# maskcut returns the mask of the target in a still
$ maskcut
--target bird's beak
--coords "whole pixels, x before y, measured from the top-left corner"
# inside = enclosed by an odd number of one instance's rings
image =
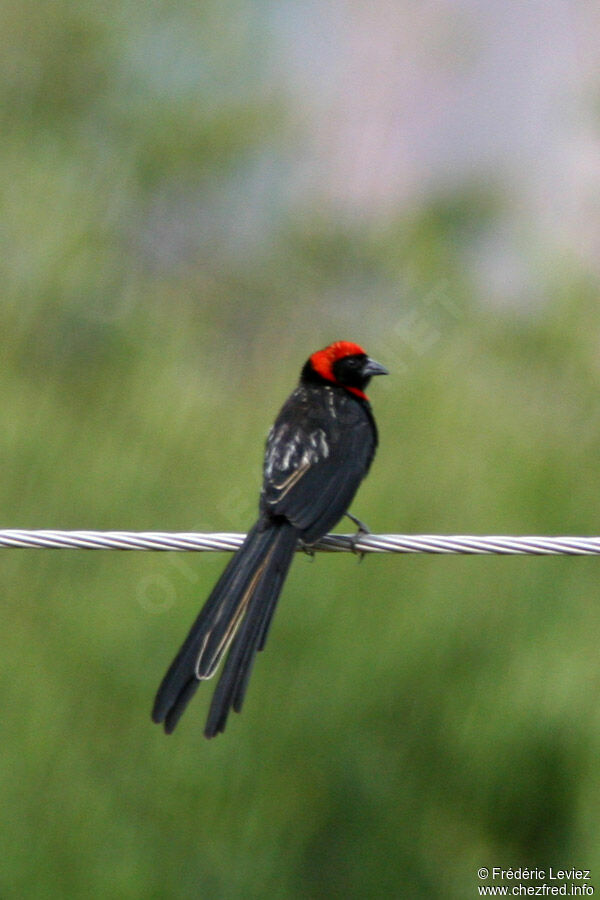
[[[362,375],[367,376],[386,375],[390,373],[385,367],[376,361],[368,357],[362,370]]]

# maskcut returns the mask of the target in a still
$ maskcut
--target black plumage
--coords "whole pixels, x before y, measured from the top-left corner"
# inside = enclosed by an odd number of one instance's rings
[[[263,649],[277,601],[299,540],[310,545],[330,530],[346,512],[373,459],[378,440],[375,422],[364,389],[373,375],[386,374],[384,367],[369,358],[358,345],[339,341],[313,354],[304,366],[298,386],[286,401],[267,437],[258,520],[224,570],[164,678],[157,694],[152,715],[154,721],[164,723],[165,732],[171,733],[200,682],[213,676],[224,655],[228,654],[211,705],[204,734],[210,738],[224,730],[230,708],[240,712],[256,652]]]

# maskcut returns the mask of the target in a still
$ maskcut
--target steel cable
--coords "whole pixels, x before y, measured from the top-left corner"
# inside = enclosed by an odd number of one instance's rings
[[[479,555],[485,554],[506,555],[600,555],[600,537],[554,536],[508,536],[365,534],[329,534],[311,547],[310,551],[351,551],[363,553],[411,553]],[[234,551],[242,545],[245,535],[237,533],[187,533],[108,531],[76,531],[0,529],[0,548],[88,549],[178,551]]]

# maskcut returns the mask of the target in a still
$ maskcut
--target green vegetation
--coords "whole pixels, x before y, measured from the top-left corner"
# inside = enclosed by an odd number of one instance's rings
[[[242,84],[250,44],[232,6],[229,30],[205,13],[191,38],[194,10],[157,5],[8,4],[2,13],[3,141],[0,149],[6,246],[1,256],[2,527],[244,531],[253,521],[265,432],[309,352],[338,337],[360,341],[393,372],[370,391],[382,433],[379,456],[354,509],[374,530],[441,533],[598,533],[600,486],[600,322],[595,288],[577,266],[557,265],[549,247],[539,270],[539,290],[549,299],[542,314],[502,314],[482,305],[462,263],[469,235],[490,224],[500,201],[489,192],[471,191],[379,228],[278,209],[239,226],[246,172],[263,148],[286,145],[286,126],[278,98],[233,92],[222,73]],[[0,896],[11,898],[281,898],[370,897],[458,898],[475,896],[479,866],[585,866],[600,881],[597,810],[600,787],[600,560],[532,559],[320,556],[296,559],[264,654],[258,660],[242,717],[232,716],[225,736],[208,743],[201,736],[211,685],[201,691],[172,738],[149,723],[152,697],[166,666],[225,561],[222,555],[1,551],[2,858]],[[168,39],[187,56],[197,54],[199,93],[155,47]]]

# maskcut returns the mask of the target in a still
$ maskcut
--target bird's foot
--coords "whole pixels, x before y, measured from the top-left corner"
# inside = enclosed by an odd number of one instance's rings
[[[299,540],[300,549],[312,560],[314,560],[316,552],[315,549],[314,544],[310,543],[305,543],[301,538]]]
[[[352,552],[359,556],[359,561],[362,561],[365,555],[365,550],[357,550],[357,545],[361,538],[371,533],[371,532],[366,524],[349,512],[344,513],[357,527],[355,535],[351,536],[350,540]]]

